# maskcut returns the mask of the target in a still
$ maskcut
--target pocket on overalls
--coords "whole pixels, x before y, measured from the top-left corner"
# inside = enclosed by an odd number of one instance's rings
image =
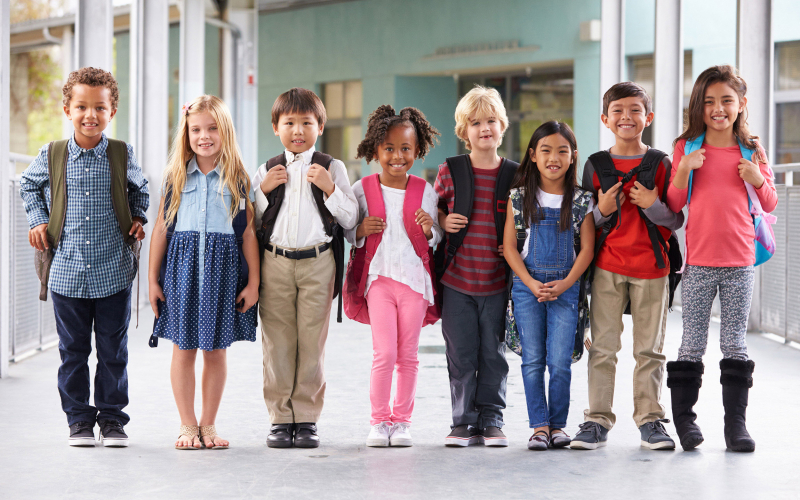
[[[568,254],[564,248],[564,242],[568,240],[570,236],[569,231],[563,232],[559,230],[558,219],[546,219],[537,223],[532,233],[533,239],[533,264],[536,269],[554,269],[563,268],[567,263]]]

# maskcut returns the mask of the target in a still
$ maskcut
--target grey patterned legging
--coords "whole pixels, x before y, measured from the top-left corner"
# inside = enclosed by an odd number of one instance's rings
[[[721,310],[720,346],[724,359],[748,360],[746,341],[747,322],[751,304],[754,280],[754,266],[736,267],[715,267],[686,265],[681,283],[683,334],[678,360],[700,362],[706,350],[710,316],[714,298],[719,290]]]

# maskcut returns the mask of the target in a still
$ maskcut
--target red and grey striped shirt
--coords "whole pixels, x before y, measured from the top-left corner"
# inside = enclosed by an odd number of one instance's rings
[[[472,167],[475,181],[473,206],[465,238],[442,279],[442,284],[461,293],[476,296],[488,296],[503,292],[506,287],[504,259],[499,256],[494,214],[494,195],[497,177],[500,171],[499,167],[492,169],[480,169]],[[439,166],[439,171],[434,187],[439,197],[446,202],[449,212],[453,210],[455,193],[449,167],[445,163]]]

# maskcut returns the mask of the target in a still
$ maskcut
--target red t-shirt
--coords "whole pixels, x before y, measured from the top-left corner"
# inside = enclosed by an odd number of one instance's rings
[[[595,260],[596,266],[604,270],[633,278],[646,279],[661,278],[669,274],[669,259],[663,248],[659,247],[666,265],[665,269],[659,269],[644,219],[640,215],[637,206],[631,203],[627,197],[636,180],[636,176],[622,187],[627,200],[621,206],[620,212],[621,226],[617,227],[618,221],[607,237]],[[612,158],[615,168],[621,172],[626,173],[640,164],[643,157]],[[660,196],[663,190],[666,169],[662,161],[658,166],[655,178],[655,183]],[[656,226],[666,242],[669,238],[672,231],[661,226]],[[599,192],[600,184],[596,171],[592,180],[595,192]],[[597,228],[596,238],[600,237],[602,226]]]
[[[501,168],[487,169],[479,169],[472,167],[475,181],[473,206],[464,240],[442,278],[442,284],[462,293],[475,296],[488,296],[503,292],[506,288],[504,259],[499,256],[494,214],[494,200],[496,180]],[[449,210],[453,210],[455,193],[449,167],[445,163],[439,166],[439,171],[434,187],[439,197],[446,202]]]

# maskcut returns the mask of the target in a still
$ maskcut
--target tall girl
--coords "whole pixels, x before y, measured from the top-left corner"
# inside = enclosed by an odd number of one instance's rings
[[[686,450],[692,449],[704,441],[692,408],[697,401],[704,367],[702,360],[707,344],[708,328],[713,300],[719,291],[721,310],[720,342],[723,358],[720,363],[724,410],[724,433],[727,447],[735,451],[754,451],[755,445],[745,426],[745,414],[754,365],[748,357],[745,337],[753,290],[755,253],[753,220],[749,211],[747,183],[751,185],[764,211],[772,212],[777,204],[777,195],[764,150],[747,128],[746,84],[732,66],[713,66],[700,74],[694,85],[690,99],[687,130],[675,141],[672,171],[672,189],[668,190],[667,201],[674,213],[689,205],[686,228],[686,265],[682,280],[683,334],[678,360],[667,364],[668,385],[671,389],[673,416],[682,447]],[[752,162],[741,155],[749,150],[752,154]]]
[[[593,260],[594,235],[594,217],[585,217],[593,209],[592,194],[576,185],[577,155],[576,142],[573,132],[565,122],[549,121],[540,126],[533,133],[510,194],[509,203],[516,217],[507,216],[504,234],[504,256],[513,272],[512,297],[522,350],[522,372],[530,426],[535,430],[528,443],[528,449],[542,451],[549,447],[560,448],[570,445],[570,438],[564,430],[569,409],[571,373],[571,358],[579,315],[579,279]],[[526,234],[522,250],[518,251],[516,233],[524,228]],[[545,367],[549,373],[549,389],[546,395],[544,377]],[[516,227],[515,220],[521,214],[524,227]]]
[[[429,246],[433,247],[441,240],[442,232],[437,221],[438,196],[431,185],[407,173],[416,159],[423,158],[433,146],[438,132],[425,118],[424,114],[415,108],[404,108],[397,115],[391,105],[383,105],[370,115],[366,136],[357,148],[357,158],[364,158],[368,161],[377,160],[382,168],[381,172],[360,180],[353,187],[359,206],[359,224],[352,230],[346,231],[347,239],[357,247],[362,247],[368,239],[380,234],[380,242],[370,263],[364,289],[373,339],[373,363],[370,381],[371,427],[366,446],[412,446],[410,427],[417,381],[419,335],[429,307],[434,304],[434,288],[430,271],[414,248],[404,221],[404,203],[411,183],[424,185],[420,206],[414,211],[415,223],[421,227]],[[377,177],[385,209],[385,220],[370,214],[364,185],[375,183]],[[393,408],[389,405],[393,373],[397,367],[397,383]]]
[[[176,449],[227,448],[230,443],[217,435],[214,424],[226,381],[226,348],[238,340],[255,341],[256,309],[252,307],[258,301],[259,271],[258,247],[251,223],[253,208],[250,182],[242,161],[228,107],[216,96],[203,95],[184,105],[164,176],[162,201],[150,248],[149,297],[157,319],[153,335],[174,341],[170,376],[181,422],[180,435],[175,444]],[[198,348],[203,350],[202,411],[199,422],[195,414],[195,362]],[[240,211],[246,211],[240,251],[233,221],[242,221]],[[164,258],[167,264],[159,285],[159,274]],[[172,237],[168,243],[168,228]],[[242,272],[246,265],[248,274]]]

